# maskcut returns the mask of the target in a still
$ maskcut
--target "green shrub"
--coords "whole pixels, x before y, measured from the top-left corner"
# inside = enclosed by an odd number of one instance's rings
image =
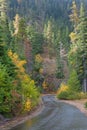
[[[82,99],[87,99],[87,93],[81,92],[80,91],[79,95],[81,98]]]
[[[60,87],[57,92],[57,97],[60,99],[67,99],[69,92],[69,88],[66,84],[62,83],[61,83]]]
[[[68,98],[68,92],[67,91],[63,91],[56,96],[60,99],[64,99],[64,100]]]
[[[67,98],[68,100],[72,100],[81,99],[81,95],[80,97],[79,93],[74,92],[70,92]]]
[[[60,87],[57,92],[57,97],[60,99],[71,100],[80,99],[86,95],[82,93],[76,91],[76,92],[72,90],[71,89],[71,88],[67,86],[67,85],[62,83]]]
[[[81,97],[79,93],[68,91],[64,91],[60,93],[57,97],[60,99],[68,100],[72,100],[81,99]]]
[[[62,91],[57,94],[57,96],[59,99],[70,100],[83,99],[87,99],[87,93],[80,92],[70,91],[72,90],[68,90],[66,91]]]

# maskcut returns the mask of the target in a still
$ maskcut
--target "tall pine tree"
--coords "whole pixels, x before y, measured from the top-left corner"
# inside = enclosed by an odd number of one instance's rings
[[[85,9],[83,3],[81,3],[80,12],[79,23],[77,27],[77,32],[78,30],[77,35],[77,42],[80,46],[81,50],[80,55],[81,58],[80,58],[82,62],[82,66],[83,72],[82,78],[84,89],[84,91],[87,91],[87,17]]]

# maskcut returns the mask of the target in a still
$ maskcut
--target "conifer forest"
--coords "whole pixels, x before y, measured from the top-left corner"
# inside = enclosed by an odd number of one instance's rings
[[[33,111],[38,108],[39,103],[40,105],[42,95],[50,94],[54,94],[60,100],[78,100],[87,99],[87,0],[0,0],[0,117],[8,118],[11,119],[15,117],[19,117],[21,115],[29,115]],[[87,109],[87,102],[85,102],[85,106]]]

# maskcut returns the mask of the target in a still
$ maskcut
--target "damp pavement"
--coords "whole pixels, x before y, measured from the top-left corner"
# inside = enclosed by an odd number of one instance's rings
[[[86,114],[81,113],[81,111],[75,107],[75,106],[64,103],[57,100],[54,95],[45,95],[47,96],[43,96],[42,98],[44,105],[45,106],[43,111],[37,116],[31,119],[30,119],[24,123],[17,126],[11,129],[12,130],[87,130],[87,116],[84,115]]]

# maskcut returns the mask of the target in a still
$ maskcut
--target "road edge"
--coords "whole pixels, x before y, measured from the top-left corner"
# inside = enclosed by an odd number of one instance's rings
[[[36,116],[40,114],[43,110],[44,109],[44,105],[41,97],[41,100],[39,104],[35,110],[31,113],[29,114],[31,115],[22,116],[14,118],[11,120],[6,122],[2,122],[2,124],[0,124],[0,130],[10,130],[18,125],[19,125],[25,122],[30,119],[31,119]]]

